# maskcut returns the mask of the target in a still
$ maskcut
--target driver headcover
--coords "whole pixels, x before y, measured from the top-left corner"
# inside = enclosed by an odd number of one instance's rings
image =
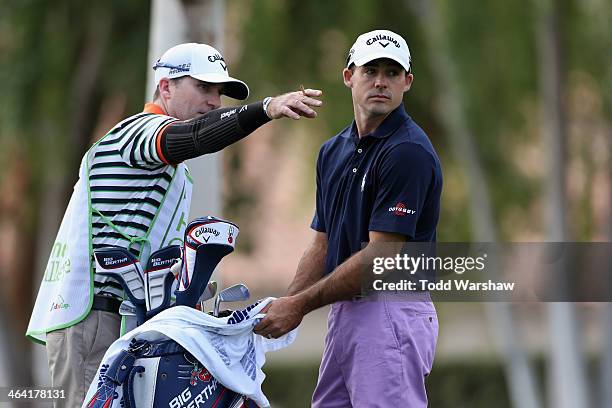
[[[215,268],[222,258],[234,250],[239,229],[235,224],[212,216],[208,216],[195,219],[189,223],[186,229],[183,250],[183,262],[179,277],[179,286],[175,293],[176,297],[176,304],[195,307],[202,293],[205,289]]]

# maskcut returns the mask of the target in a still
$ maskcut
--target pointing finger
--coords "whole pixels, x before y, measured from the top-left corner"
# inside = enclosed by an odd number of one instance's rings
[[[301,101],[297,101],[294,106],[294,111],[298,111],[295,113],[301,114],[310,118],[312,118],[316,117],[316,112]]]
[[[287,106],[284,106],[282,112],[283,115],[287,117],[292,119],[299,120],[300,116],[300,115],[292,110]]]
[[[318,107],[322,105],[323,103],[323,102],[317,99],[312,98],[308,97],[302,97],[301,102],[311,106],[316,106]]]
[[[324,93],[320,90],[312,89],[305,89],[303,93],[304,95],[312,97],[317,97],[322,95]]]

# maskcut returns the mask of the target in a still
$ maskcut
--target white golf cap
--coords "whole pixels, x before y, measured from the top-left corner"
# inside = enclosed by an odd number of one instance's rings
[[[375,30],[363,34],[359,36],[351,48],[347,60],[347,69],[353,64],[357,66],[361,66],[376,59],[387,58],[391,59],[399,63],[406,71],[410,72],[411,62],[410,52],[406,42],[400,35],[388,30]]]
[[[166,51],[157,61],[153,67],[155,71],[155,81],[157,86],[162,78],[166,78],[170,79],[185,76],[190,76],[201,81],[218,84],[223,82],[224,86],[223,94],[235,99],[243,100],[247,98],[249,94],[249,87],[243,82],[229,76],[227,65],[223,57],[219,51],[209,45],[196,43],[185,43],[173,47]]]

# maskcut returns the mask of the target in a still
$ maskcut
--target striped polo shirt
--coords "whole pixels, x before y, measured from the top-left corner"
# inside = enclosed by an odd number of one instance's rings
[[[145,237],[160,206],[176,170],[174,166],[167,164],[158,145],[158,135],[163,128],[177,119],[165,115],[161,108],[153,104],[146,104],[143,112],[128,118],[118,124],[97,144],[92,147],[89,177],[92,213],[92,239],[93,249],[111,245],[127,248],[138,258],[142,250],[142,243],[137,241],[130,246],[130,238]],[[94,293],[119,298],[123,298],[123,291],[120,284],[114,279],[94,274]],[[142,258],[144,268],[147,260]]]

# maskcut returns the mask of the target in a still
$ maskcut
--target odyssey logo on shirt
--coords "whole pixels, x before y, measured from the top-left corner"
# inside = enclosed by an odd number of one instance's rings
[[[394,215],[399,216],[404,216],[408,214],[411,215],[416,213],[416,211],[411,209],[408,209],[404,203],[400,202],[398,202],[395,206],[391,207],[390,207],[388,211],[393,213]]]

